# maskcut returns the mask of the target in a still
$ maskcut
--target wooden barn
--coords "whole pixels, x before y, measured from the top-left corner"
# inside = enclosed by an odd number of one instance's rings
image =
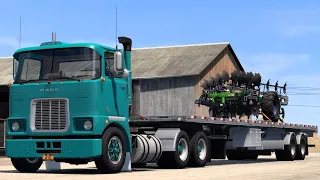
[[[169,115],[187,115],[208,116],[208,108],[202,106],[199,107],[193,103],[200,95],[202,91],[200,83],[203,79],[207,79],[224,70],[230,73],[236,70],[244,70],[229,43],[214,43],[210,44],[188,45],[132,49],[132,56],[133,86],[133,113],[146,116]],[[0,58],[0,148],[4,146],[5,133],[4,124],[4,119],[8,118],[9,110],[9,90],[6,84],[12,80],[12,56],[5,58]]]
[[[201,106],[195,105],[194,101],[200,97],[202,90],[200,86],[201,81],[210,77],[224,70],[230,73],[236,70],[244,70],[233,50],[229,43],[214,43],[212,44],[206,44],[162,47],[133,49],[132,55],[133,87],[133,112],[140,115],[150,116],[153,115],[185,115],[208,116],[208,108]]]
[[[4,58],[0,58],[0,155],[2,154],[5,147],[4,141],[5,139],[5,119],[8,117],[9,113],[9,102],[8,104],[9,98],[9,89],[7,85],[9,81],[12,81],[12,57],[8,57]]]

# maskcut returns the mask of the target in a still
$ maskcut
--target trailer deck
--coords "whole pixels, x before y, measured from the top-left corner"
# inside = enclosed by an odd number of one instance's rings
[[[244,120],[233,118],[220,118],[214,117],[192,116],[148,116],[144,117],[140,116],[139,117],[138,119],[130,119],[129,124],[130,122],[130,126],[153,126],[162,122],[186,122],[197,123],[210,124],[221,125],[242,126],[251,127],[274,128],[289,129],[296,130],[300,130],[306,132],[318,132],[318,126],[312,125],[301,124],[285,123],[278,123],[269,121],[261,120]]]

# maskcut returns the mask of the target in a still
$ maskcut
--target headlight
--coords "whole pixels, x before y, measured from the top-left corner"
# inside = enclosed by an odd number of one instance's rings
[[[84,125],[84,129],[88,131],[89,130],[92,128],[92,122],[90,121],[85,121]]]
[[[14,122],[12,125],[12,130],[14,131],[18,131],[19,129],[19,123],[18,122]]]

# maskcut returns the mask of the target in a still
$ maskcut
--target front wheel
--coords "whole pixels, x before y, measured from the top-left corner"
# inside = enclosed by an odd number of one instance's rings
[[[43,162],[43,160],[38,158],[11,158],[11,161],[16,170],[20,171],[18,172],[29,173],[33,173],[37,171],[38,171],[41,166]]]
[[[120,172],[124,164],[126,156],[126,146],[125,139],[124,135],[121,130],[115,127],[111,127],[103,134],[102,141],[102,156],[96,159],[95,162],[97,168],[100,172],[105,173],[116,173]]]

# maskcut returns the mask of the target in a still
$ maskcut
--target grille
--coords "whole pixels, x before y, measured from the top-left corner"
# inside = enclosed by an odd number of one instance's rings
[[[68,101],[59,99],[60,100],[55,100],[49,99],[51,100],[41,100],[36,102],[35,107],[35,130],[49,130],[56,131],[63,130],[66,128],[67,124],[67,102]]]

